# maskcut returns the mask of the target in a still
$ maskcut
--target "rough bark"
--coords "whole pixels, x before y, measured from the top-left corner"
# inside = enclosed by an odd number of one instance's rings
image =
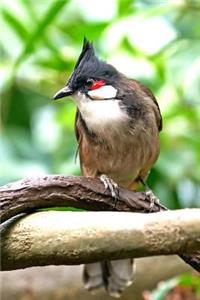
[[[22,218],[2,234],[2,244],[1,248],[2,258],[2,270],[8,270],[35,266],[50,265],[59,265],[63,264],[67,265],[87,263],[110,259],[119,259],[133,257],[190,253],[196,250],[200,249],[200,209],[170,211],[151,214],[104,212],[38,212]]]
[[[117,211],[150,212],[150,199],[144,192],[134,192],[119,188],[119,196],[116,202],[111,196],[109,190],[105,191],[105,187],[100,180],[83,177],[73,176],[66,176],[51,175],[43,177],[33,177],[11,183],[0,188],[0,202],[1,214],[0,212],[1,223],[16,215],[23,212],[31,212],[37,209],[51,207],[60,206],[80,208],[93,211],[97,211],[101,210],[110,211],[116,210]],[[163,205],[154,203],[155,204],[151,210],[151,212],[155,212],[166,209]]]
[[[40,208],[60,206],[69,206],[91,210],[106,210],[142,212],[157,212],[167,209],[159,204],[155,204],[150,211],[150,200],[144,192],[133,192],[119,188],[119,195],[117,200],[112,198],[109,191],[105,192],[103,184],[97,179],[93,179],[82,177],[50,176],[43,177],[31,178],[9,184],[0,189],[1,220],[3,222],[18,214],[23,213],[31,212]],[[90,244],[90,241],[84,240],[85,235],[87,236],[87,229],[83,234],[82,227],[79,233],[73,241],[80,235],[79,243],[85,243],[85,247],[83,255],[76,256],[72,250],[73,259],[66,261],[67,257],[63,258],[58,254],[58,264],[63,263],[76,263],[93,261],[107,258],[122,258],[131,256],[140,257],[146,255],[171,254],[174,253],[181,254],[182,259],[199,271],[200,271],[200,255],[199,236],[190,236],[186,235],[186,241],[183,237],[186,231],[185,226],[181,236],[179,234],[182,229],[176,226],[176,217],[170,225],[166,223],[167,230],[158,235],[159,228],[165,228],[158,221],[162,213],[149,216],[142,214],[139,218],[132,214],[128,218],[128,214],[124,215],[120,224],[121,228],[115,227],[119,230],[115,236],[113,224],[117,224],[120,217],[118,213],[110,226],[110,236],[114,235],[113,243],[120,247],[115,252],[107,251],[108,245],[112,243],[108,238],[108,232],[104,230],[101,241],[95,249],[96,253],[89,258],[86,241]],[[8,229],[9,224],[6,225],[6,229],[3,233],[2,253],[6,259],[3,268],[7,269],[30,266],[35,264],[40,265],[49,264],[47,256],[51,262],[55,264],[55,258],[59,252],[57,248],[53,253],[49,243],[47,246],[49,253],[43,261],[41,256],[31,257],[31,250],[39,247],[39,252],[42,252],[42,244],[36,241],[42,236],[35,235],[34,226],[39,223],[35,220],[30,231],[28,226],[19,230],[21,224],[26,224],[30,218],[36,217],[33,215],[20,221],[18,225],[12,226]],[[147,244],[143,249],[139,243],[138,249],[134,244],[132,239],[136,234],[137,229],[133,227],[130,236],[124,224],[128,225],[125,219],[131,219],[132,225],[141,224],[140,220],[145,221],[145,218],[154,218],[155,223],[151,225],[153,229],[148,229],[144,240]],[[59,218],[52,223],[49,223],[45,228],[44,234],[50,232],[49,240],[52,241],[52,246],[60,245],[68,240],[62,240],[54,242],[57,234],[61,237],[62,230],[58,226]],[[190,212],[186,214],[183,212],[189,231],[192,220]],[[195,211],[196,217],[194,226],[198,226],[198,233],[200,228],[199,222],[200,218],[200,212]],[[121,249],[120,243],[123,247],[123,237],[126,232],[127,249]],[[169,243],[162,249],[162,243],[166,235]],[[153,240],[157,241],[157,250],[150,247]],[[105,212],[100,220],[99,225],[104,224],[106,214]],[[63,233],[70,228],[70,223],[66,223],[61,220],[65,224]],[[174,238],[178,236],[180,239],[179,243],[180,247],[177,248]],[[30,252],[30,257],[26,260],[24,253],[24,249]],[[140,231],[139,242],[143,235],[142,226]],[[19,244],[23,242],[24,237],[24,247],[18,249]],[[84,214],[79,214],[77,220],[84,218]],[[42,215],[47,216],[49,221],[51,212]],[[53,230],[58,227],[58,231],[53,234]],[[94,224],[90,222],[91,228],[96,223],[94,218]],[[122,240],[117,244],[119,235]],[[131,246],[128,245],[128,240],[132,241]],[[40,234],[40,228],[37,228],[37,233]],[[15,240],[11,239],[15,232]],[[16,248],[19,252],[14,253]],[[34,263],[30,264],[31,258]],[[134,219],[138,220],[134,224]],[[167,236],[167,232],[172,233]],[[50,238],[51,234],[55,238]],[[27,238],[27,231],[29,234]],[[146,242],[149,240],[150,244]],[[16,254],[17,257],[12,256]]]

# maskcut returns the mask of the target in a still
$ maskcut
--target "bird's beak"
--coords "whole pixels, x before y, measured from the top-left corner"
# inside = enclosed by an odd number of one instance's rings
[[[66,86],[60,90],[54,95],[53,99],[55,100],[65,97],[72,95],[74,92],[73,90],[68,87],[70,86]]]

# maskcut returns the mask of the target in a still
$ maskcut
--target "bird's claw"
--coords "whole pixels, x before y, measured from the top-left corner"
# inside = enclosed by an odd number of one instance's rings
[[[109,189],[113,198],[115,199],[115,203],[114,208],[116,205],[117,199],[119,195],[119,193],[118,184],[113,181],[113,180],[109,178],[104,174],[103,173],[100,177],[101,182],[104,184],[105,190],[105,192],[108,188]]]
[[[145,193],[149,199],[150,201],[150,210],[151,212],[155,204],[160,204],[160,202],[158,198],[156,197],[151,189],[148,189]]]

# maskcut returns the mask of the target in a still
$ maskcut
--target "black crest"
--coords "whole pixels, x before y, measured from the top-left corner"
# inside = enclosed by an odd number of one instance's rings
[[[104,79],[108,81],[112,81],[114,78],[115,80],[117,75],[118,77],[118,71],[112,66],[103,61],[99,60],[95,53],[92,43],[91,43],[85,38],[84,38],[82,50],[80,55],[75,65],[74,70],[68,82],[68,85],[74,87],[80,84],[85,81],[89,78],[100,79]]]
[[[94,49],[92,43],[90,43],[84,36],[82,51],[76,63],[74,70],[78,68],[78,67],[80,68],[84,63],[85,62],[89,61],[95,57],[95,54]]]

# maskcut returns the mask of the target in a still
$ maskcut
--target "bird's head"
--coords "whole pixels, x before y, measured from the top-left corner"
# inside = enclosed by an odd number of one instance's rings
[[[149,107],[152,107],[155,112],[159,128],[161,128],[161,121],[160,112],[156,100],[150,90],[135,80],[131,80],[116,70],[116,68],[109,64],[99,59],[95,54],[93,44],[84,39],[82,50],[80,55],[76,63],[73,71],[65,87],[64,87],[55,94],[54,100],[69,96],[72,96],[76,103],[81,116],[88,128],[93,132],[103,134],[108,133],[108,131],[114,130],[120,133],[119,128],[123,128],[124,124],[129,128],[130,124],[130,120],[135,120],[140,118],[144,119],[144,115],[149,113]]]
[[[121,74],[111,65],[103,61],[99,60],[95,54],[93,44],[84,39],[82,51],[77,61],[72,74],[67,83],[65,87],[60,90],[55,94],[54,99],[59,99],[64,97],[71,96],[75,98],[81,98],[80,95],[84,95],[91,100],[98,100],[113,99],[116,97],[117,93],[116,83]]]

